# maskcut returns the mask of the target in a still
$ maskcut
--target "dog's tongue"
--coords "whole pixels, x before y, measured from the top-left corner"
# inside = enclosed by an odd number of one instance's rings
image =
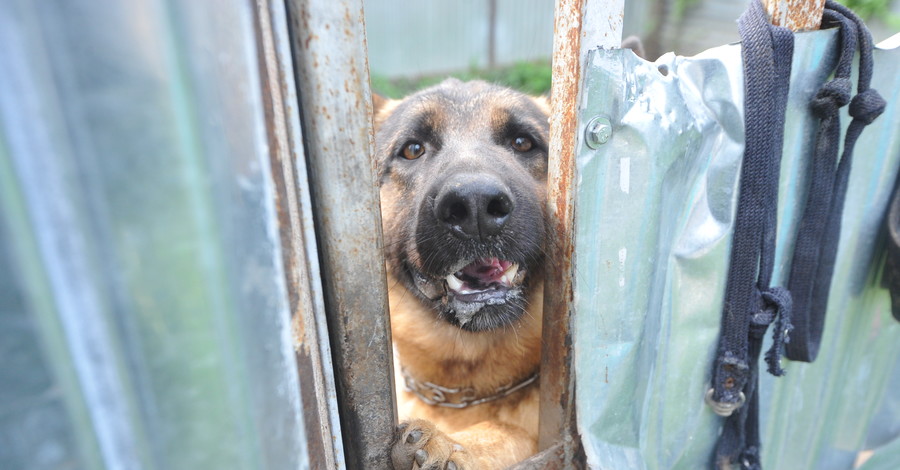
[[[477,280],[478,282],[486,285],[495,282],[499,282],[505,271],[511,266],[511,262],[494,258],[477,260],[463,268],[461,271],[464,276]]]

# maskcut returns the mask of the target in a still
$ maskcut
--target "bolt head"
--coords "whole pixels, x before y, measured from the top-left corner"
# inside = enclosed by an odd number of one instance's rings
[[[595,149],[609,141],[612,135],[612,126],[608,118],[599,115],[591,120],[586,127],[586,142],[589,147]]]

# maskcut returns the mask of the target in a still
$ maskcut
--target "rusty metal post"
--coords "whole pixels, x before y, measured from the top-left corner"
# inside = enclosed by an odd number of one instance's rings
[[[554,223],[549,246],[551,264],[547,276],[543,315],[543,342],[541,376],[541,398],[539,444],[541,450],[550,449],[562,439],[563,451],[560,456],[564,465],[571,465],[580,449],[576,436],[573,358],[573,282],[575,270],[574,249],[574,198],[576,181],[575,152],[585,123],[579,122],[578,113],[585,61],[589,50],[600,47],[617,49],[621,43],[624,6],[623,0],[557,0],[555,14],[552,97],[552,109],[550,125],[550,162],[548,180],[548,210]]]
[[[381,229],[380,206],[372,157],[373,149],[372,109],[362,0],[289,0],[288,4],[297,87],[299,92],[302,124],[324,287],[324,299],[334,361],[346,463],[351,469],[381,469],[390,467],[389,452],[396,420],[396,409],[393,385],[392,357]]]
[[[825,0],[763,0],[763,3],[769,16],[770,21],[773,25],[785,27],[793,31],[809,31],[818,30],[821,24],[825,2]]]
[[[327,334],[308,178],[297,106],[297,93],[293,73],[293,62],[287,28],[287,14],[284,2],[277,0],[256,0],[256,27],[258,40],[262,96],[266,111],[267,133],[276,198],[283,263],[288,289],[293,342],[297,364],[304,425],[306,430],[308,463],[310,468],[344,468],[342,440],[333,438],[341,431],[338,415],[330,345]]]

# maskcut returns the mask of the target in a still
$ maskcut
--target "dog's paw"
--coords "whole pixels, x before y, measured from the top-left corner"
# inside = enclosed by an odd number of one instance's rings
[[[459,444],[437,429],[433,423],[425,420],[411,420],[401,424],[397,429],[396,440],[392,448],[392,462],[395,470],[410,470],[414,469],[431,470],[470,470],[475,469],[474,460],[468,452]]]

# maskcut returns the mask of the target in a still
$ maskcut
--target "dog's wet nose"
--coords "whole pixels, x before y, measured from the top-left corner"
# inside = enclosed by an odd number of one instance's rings
[[[436,220],[447,225],[454,233],[467,237],[484,239],[500,233],[514,209],[514,200],[509,190],[501,183],[491,178],[470,175],[469,177],[458,177],[446,182],[436,198],[434,208]]]

